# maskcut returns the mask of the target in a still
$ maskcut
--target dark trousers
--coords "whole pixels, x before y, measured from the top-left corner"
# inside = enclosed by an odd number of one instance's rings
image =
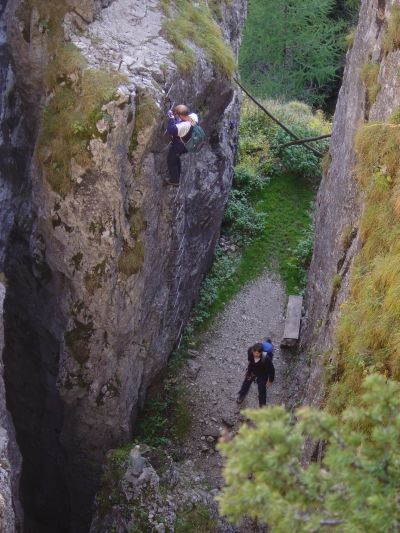
[[[239,392],[239,396],[245,397],[249,390],[254,379],[257,381],[258,391],[259,406],[261,407],[266,405],[266,377],[257,377],[255,378],[251,376],[246,375],[245,379]]]
[[[179,183],[180,176],[181,172],[181,165],[180,156],[185,153],[188,153],[184,145],[181,141],[177,142],[172,142],[171,146],[168,153],[167,159],[167,163],[170,177],[170,181],[173,183]]]

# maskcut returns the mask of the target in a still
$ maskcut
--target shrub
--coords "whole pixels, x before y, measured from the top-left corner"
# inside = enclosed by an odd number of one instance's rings
[[[398,383],[388,382],[381,376],[374,375],[364,379],[363,394],[356,407],[347,410],[339,417],[311,408],[298,409],[294,420],[282,406],[273,406],[266,409],[246,410],[245,415],[251,423],[242,425],[238,433],[231,442],[221,445],[221,449],[226,458],[224,472],[225,486],[219,499],[221,511],[237,524],[245,515],[269,525],[274,532],[285,533],[289,531],[304,532],[337,530],[345,533],[367,531],[397,532],[400,519],[398,497],[400,486],[400,452],[398,444],[400,437],[400,387]],[[321,460],[305,465],[303,460],[304,446],[311,441],[324,443],[324,452]]]
[[[224,215],[223,222],[228,233],[236,243],[242,245],[248,243],[262,232],[263,228],[263,220],[265,216],[263,213],[257,213],[255,209],[250,204],[246,195],[241,190],[233,189],[230,194],[227,206]]]

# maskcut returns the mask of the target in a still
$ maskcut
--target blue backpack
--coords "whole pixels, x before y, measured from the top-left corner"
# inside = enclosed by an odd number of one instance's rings
[[[192,123],[192,134],[189,140],[184,144],[186,148],[189,153],[195,153],[199,152],[205,143],[206,136],[204,130],[196,123]]]
[[[272,361],[274,354],[274,348],[272,342],[269,341],[269,340],[265,340],[261,342],[262,346],[263,352],[267,353],[271,360]]]

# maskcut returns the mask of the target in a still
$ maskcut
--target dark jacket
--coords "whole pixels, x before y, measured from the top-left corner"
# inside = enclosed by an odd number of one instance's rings
[[[275,377],[275,369],[270,357],[264,356],[256,363],[252,354],[250,352],[248,355],[248,364],[247,375],[255,378],[260,377],[265,378],[265,381],[273,382]]]

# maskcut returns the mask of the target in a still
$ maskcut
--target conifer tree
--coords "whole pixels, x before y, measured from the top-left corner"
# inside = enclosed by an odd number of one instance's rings
[[[337,76],[338,68],[343,51],[343,23],[334,19],[332,15],[335,4],[335,0],[250,0],[249,9],[240,56],[240,69],[243,80],[252,88],[256,95],[264,97],[277,97],[289,99],[295,98],[314,103],[323,98],[321,92],[323,87]]]
[[[393,532],[400,530],[400,385],[379,375],[371,375],[364,381],[364,393],[359,406],[347,409],[339,417],[311,408],[303,408],[297,411],[295,419],[281,406],[245,411],[251,423],[243,425],[233,441],[220,445],[226,460],[224,473],[226,485],[220,498],[221,511],[234,521],[239,521],[245,515],[271,526],[273,533],[338,531],[342,533]],[[306,465],[302,461],[305,439],[323,443],[324,451],[322,460]]]

